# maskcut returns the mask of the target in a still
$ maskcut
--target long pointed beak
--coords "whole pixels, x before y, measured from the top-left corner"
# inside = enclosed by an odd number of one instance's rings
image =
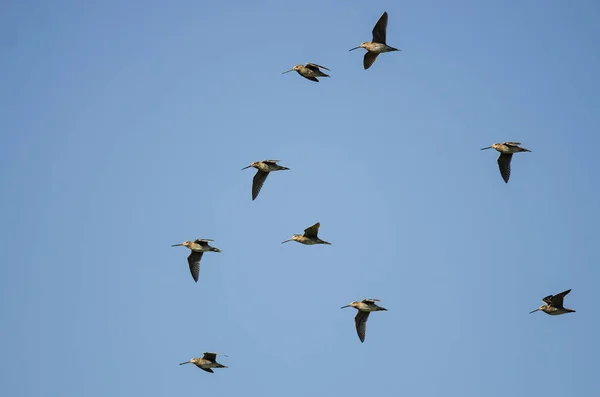
[[[530,312],[528,313],[531,314],[535,312],[541,310],[539,308],[534,310]]]
[[[359,46],[354,48],[353,48],[348,51],[351,51],[362,47]]]
[[[489,146],[491,147],[487,147],[480,149],[483,150],[490,149],[493,147]]]
[[[340,307],[343,308],[352,307],[349,305],[347,305],[345,306]]]
[[[294,241],[292,239],[288,239],[290,240],[283,241],[281,244],[291,241]]]
[[[191,363],[189,360],[188,362],[184,362],[179,364],[179,365],[183,365],[186,364]]]
[[[241,169],[242,170],[244,170],[251,167],[250,165],[248,166]]]
[[[289,69],[291,70],[288,70],[284,72],[281,73],[283,74],[293,71],[293,69]]]
[[[181,244],[176,244],[172,245],[172,247],[179,246],[183,246],[183,244],[179,243]]]

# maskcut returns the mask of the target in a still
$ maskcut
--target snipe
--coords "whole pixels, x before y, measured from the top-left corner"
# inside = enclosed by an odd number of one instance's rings
[[[209,242],[214,241],[209,239],[197,239],[193,241],[186,241],[182,243],[172,245],[172,247],[179,246],[184,246],[190,249],[191,251],[190,255],[187,258],[191,274],[195,282],[199,281],[198,280],[200,267],[200,261],[202,257],[204,252],[208,252],[210,251],[217,252],[221,252],[221,250],[217,248],[213,247],[208,244]]]
[[[329,71],[329,69],[323,66],[318,65],[313,63],[307,63],[304,65],[296,65],[291,69],[282,73],[283,74],[293,71],[295,71],[303,77],[310,80],[315,82],[319,82],[318,77],[331,77],[318,69],[321,68]]]
[[[217,353],[205,352],[202,358],[193,358],[186,362],[180,363],[182,365],[190,363],[195,364],[199,368],[205,371],[210,373],[214,373],[213,368],[228,368],[228,367],[217,362],[216,359]]]
[[[366,325],[370,312],[379,311],[388,311],[385,308],[378,306],[375,302],[381,301],[378,299],[364,299],[361,301],[355,301],[348,305],[342,307],[340,308],[352,307],[357,309],[358,311],[355,317],[355,324],[358,336],[361,342],[364,342],[365,338],[366,330]]]
[[[500,172],[502,177],[506,184],[508,182],[510,177],[511,171],[511,163],[512,157],[514,153],[523,152],[532,152],[527,149],[520,146],[521,142],[504,142],[502,143],[496,143],[488,147],[480,149],[483,150],[490,149],[492,148],[496,150],[501,153],[497,160],[499,167]]]
[[[388,16],[387,12],[384,12],[374,27],[372,32],[373,38],[371,42],[363,42],[357,47],[350,49],[350,51],[360,48],[368,50],[364,57],[363,65],[365,70],[371,67],[377,58],[379,54],[387,52],[398,51],[401,50],[388,46],[386,43],[386,33],[388,20]]]
[[[258,170],[253,179],[252,192],[252,200],[255,200],[259,193],[262,187],[270,172],[282,170],[289,170],[289,168],[275,164],[281,160],[264,160],[255,162],[246,167],[242,168],[242,170],[252,167],[256,168]]]
[[[530,312],[530,314],[540,310],[550,315],[558,315],[575,312],[575,310],[563,307],[563,303],[564,297],[572,290],[570,289],[567,290],[555,295],[549,295],[541,299],[547,304],[541,306],[537,309]]]
[[[282,242],[282,244],[291,241],[296,241],[303,244],[308,245],[324,244],[331,245],[329,242],[322,240],[318,237],[318,232],[320,227],[320,223],[318,222],[313,225],[305,229],[303,235],[298,234],[294,234],[291,239]]]

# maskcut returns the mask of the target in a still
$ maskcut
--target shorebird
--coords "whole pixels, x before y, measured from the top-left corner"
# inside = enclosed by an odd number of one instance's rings
[[[259,193],[262,187],[270,172],[282,170],[289,170],[289,168],[275,164],[281,160],[264,160],[255,162],[246,167],[242,168],[242,170],[252,167],[256,168],[258,170],[253,179],[252,192],[252,200],[255,200]]]
[[[567,308],[563,308],[563,303],[564,297],[572,290],[570,289],[567,290],[555,295],[548,295],[542,299],[546,304],[530,312],[530,314],[540,310],[550,315],[559,315],[573,312],[577,311]]]
[[[191,363],[195,364],[199,368],[207,372],[214,373],[214,371],[210,368],[229,368],[226,366],[216,362],[217,353],[204,352],[202,358],[193,358],[186,362],[180,363],[180,365]]]
[[[320,223],[318,222],[313,225],[305,229],[303,235],[298,234],[294,234],[291,239],[282,242],[282,244],[291,241],[296,241],[303,244],[308,245],[325,244],[330,245],[332,244],[328,242],[318,238],[318,231],[320,227]]]
[[[375,302],[381,301],[378,299],[364,299],[361,301],[355,301],[348,305],[342,307],[340,308],[355,307],[358,311],[355,317],[355,324],[358,336],[361,342],[364,342],[366,330],[366,325],[370,312],[379,311],[388,311],[385,308],[378,306]]]
[[[361,48],[368,50],[364,57],[363,65],[365,70],[369,68],[375,61],[378,55],[382,53],[401,50],[386,45],[386,32],[388,20],[388,16],[387,12],[384,12],[374,27],[372,32],[373,38],[371,42],[363,42],[357,47],[350,49],[350,51]]]
[[[217,252],[221,252],[221,250],[217,248],[211,246],[207,243],[213,241],[209,239],[197,239],[193,241],[186,241],[182,243],[172,245],[172,247],[179,246],[184,246],[190,249],[191,251],[190,255],[187,258],[191,274],[195,282],[197,282],[199,274],[200,266],[200,261],[204,252],[212,251]]]
[[[304,65],[296,65],[291,69],[282,73],[283,74],[293,71],[295,71],[303,77],[310,80],[316,82],[320,81],[315,77],[331,77],[323,72],[318,68],[321,68],[329,71],[329,69],[323,66],[318,65],[313,63],[307,63]]]
[[[501,175],[506,184],[508,183],[510,176],[511,170],[511,166],[510,166],[513,154],[513,153],[524,152],[532,152],[525,148],[518,146],[522,143],[518,142],[504,142],[502,143],[496,143],[488,147],[482,148],[481,150],[491,149],[492,148],[496,150],[501,153],[497,160],[499,167]]]

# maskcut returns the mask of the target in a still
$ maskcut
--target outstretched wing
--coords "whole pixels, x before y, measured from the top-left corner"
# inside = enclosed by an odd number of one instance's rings
[[[201,369],[205,371],[210,373],[214,373],[214,371],[210,368],[206,368],[198,367]]]
[[[310,76],[300,75],[303,77],[310,80],[315,82],[319,82],[319,81],[316,77]]]
[[[355,317],[355,323],[358,336],[362,343],[364,341],[366,333],[366,324],[369,316],[369,312],[358,311],[357,315]]]
[[[511,153],[503,153],[499,155],[498,161],[499,169],[502,177],[506,184],[507,183],[508,183],[510,177],[511,169],[511,161],[513,154]]]
[[[208,245],[208,242],[211,242],[215,240],[207,239],[196,239],[194,242],[200,245],[204,246]]]
[[[208,352],[204,352],[203,355],[203,359],[213,362],[216,361],[216,357],[217,355],[216,353]]]
[[[378,302],[381,300],[377,299],[363,299],[362,302],[365,303],[373,303]]]
[[[508,141],[510,142],[503,142],[504,145],[512,147],[517,147],[521,145],[521,143],[519,142],[512,142]]]
[[[572,290],[570,289],[565,291],[564,291],[551,297],[551,303],[550,303],[553,307],[562,308],[563,306],[564,297]]]
[[[364,56],[363,65],[365,70],[366,70],[371,67],[371,66],[375,61],[379,54],[373,52],[367,51]]]
[[[269,172],[265,172],[258,170],[253,179],[252,194],[252,200],[255,200],[261,190],[263,185],[269,174]]]
[[[388,21],[388,16],[387,12],[384,12],[376,24],[372,31],[373,37],[372,41],[377,43],[386,44],[386,33]]]
[[[192,251],[188,257],[188,262],[191,274],[195,282],[199,281],[198,280],[200,267],[200,263],[203,253],[204,252],[196,252]]]
[[[304,230],[304,236],[307,237],[312,238],[317,237],[320,224],[319,222],[318,222],[313,225],[309,227]]]
[[[318,71],[319,68],[327,70],[329,70],[329,69],[323,66],[317,64],[311,63],[306,63],[305,67],[310,69],[314,71]]]

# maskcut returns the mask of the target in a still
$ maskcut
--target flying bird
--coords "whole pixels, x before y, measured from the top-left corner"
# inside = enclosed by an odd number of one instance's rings
[[[252,192],[252,200],[255,200],[259,193],[262,187],[270,172],[282,170],[289,170],[289,168],[275,164],[281,160],[264,160],[255,162],[246,167],[242,168],[242,170],[252,167],[256,168],[258,170],[253,179]]]
[[[360,48],[368,50],[364,57],[363,65],[365,70],[371,67],[377,58],[379,54],[387,52],[398,51],[401,50],[388,46],[386,43],[386,33],[388,20],[388,16],[387,12],[384,12],[372,30],[373,38],[371,42],[363,42],[357,47],[350,49],[350,51]]]
[[[209,242],[214,241],[209,239],[197,239],[193,241],[186,241],[182,243],[172,245],[172,247],[179,246],[184,246],[190,249],[191,251],[190,255],[187,258],[191,274],[195,282],[199,281],[198,280],[200,268],[200,262],[204,252],[210,252],[208,251],[218,252],[222,252],[220,249],[213,247],[208,244]]]
[[[565,296],[572,290],[570,289],[567,290],[555,295],[548,295],[542,299],[546,304],[530,312],[530,314],[540,310],[550,315],[560,315],[568,313],[576,312],[577,311],[567,308],[563,308],[563,301]]]
[[[300,243],[306,245],[310,245],[323,244],[332,245],[329,242],[322,240],[318,237],[318,232],[320,227],[320,223],[318,222],[313,225],[305,229],[303,235],[298,234],[294,234],[291,239],[282,242],[282,244],[291,241],[296,241]]]
[[[296,65],[291,69],[282,73],[283,74],[293,71],[295,71],[303,77],[310,80],[315,82],[319,82],[318,77],[330,77],[330,76],[321,71],[320,68],[330,71],[328,68],[312,63],[307,63],[304,65]]]
[[[210,373],[214,373],[213,368],[228,368],[228,367],[217,362],[216,359],[217,353],[205,352],[202,358],[193,358],[186,362],[180,363],[182,365],[190,363],[195,364],[199,368],[205,371]]]
[[[379,311],[388,311],[384,308],[379,306],[374,302],[379,302],[379,299],[364,299],[361,301],[355,301],[348,305],[341,307],[342,308],[352,307],[357,309],[358,311],[355,317],[355,324],[358,336],[361,342],[364,342],[365,338],[366,330],[366,325],[370,312]]]
[[[520,146],[521,142],[505,142],[503,143],[496,143],[488,147],[482,148],[481,150],[491,149],[492,148],[496,150],[501,153],[497,160],[498,162],[500,172],[503,179],[507,184],[510,178],[511,170],[511,163],[512,157],[514,153],[523,152],[532,152],[527,149]]]

